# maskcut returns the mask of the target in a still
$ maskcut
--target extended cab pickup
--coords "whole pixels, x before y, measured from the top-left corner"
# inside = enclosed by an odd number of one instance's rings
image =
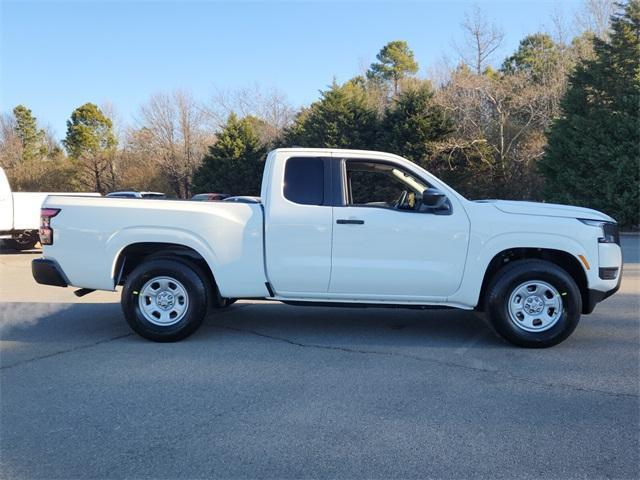
[[[581,314],[590,314],[596,303],[613,294],[620,285],[622,264],[617,223],[605,214],[587,208],[513,201],[470,201],[420,167],[394,154],[368,151],[293,148],[273,150],[266,158],[260,203],[157,201],[103,198],[48,197],[44,205],[40,232],[44,256],[32,262],[34,279],[43,284],[81,287],[80,294],[96,289],[111,290],[122,284],[122,307],[128,323],[138,334],[156,341],[173,341],[186,337],[198,328],[209,308],[224,308],[239,298],[261,298],[293,304],[344,306],[398,306],[418,308],[451,307],[485,312],[497,332],[512,343],[529,347],[549,347],[567,338],[576,327]]]

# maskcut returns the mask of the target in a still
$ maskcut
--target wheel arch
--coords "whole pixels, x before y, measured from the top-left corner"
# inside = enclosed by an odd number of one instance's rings
[[[200,262],[211,274],[216,270],[217,262],[215,254],[205,240],[195,232],[174,228],[145,227],[131,227],[120,230],[110,237],[106,243],[106,249],[107,258],[111,259],[111,276],[114,287],[119,284],[123,273],[129,264],[140,261],[150,254],[157,254],[164,251],[171,255],[176,255],[184,257],[190,257],[194,261]]]
[[[486,268],[483,278],[476,310],[483,311],[486,291],[492,279],[498,271],[511,262],[516,260],[531,259],[536,259],[545,260],[556,265],[566,271],[574,280],[580,291],[582,299],[582,313],[590,313],[589,308],[589,292],[587,275],[583,266],[577,257],[565,251],[561,250],[545,248],[516,247],[502,250],[493,257]]]
[[[203,255],[193,248],[182,244],[165,242],[135,242],[127,245],[121,249],[115,260],[112,275],[116,286],[124,283],[128,274],[132,271],[141,263],[151,257],[177,257],[187,259],[199,266],[204,272],[214,278],[213,271]]]

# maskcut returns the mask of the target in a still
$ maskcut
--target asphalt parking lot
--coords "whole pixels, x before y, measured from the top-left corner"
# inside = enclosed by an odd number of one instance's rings
[[[30,260],[39,253],[0,254],[0,477],[5,478],[392,478],[640,478],[640,236],[624,236],[625,271],[620,292],[597,307],[594,314],[583,317],[575,333],[564,343],[548,350],[522,350],[503,343],[473,313],[451,310],[441,311],[305,308],[262,302],[241,302],[210,318],[193,337],[176,344],[153,344],[131,333],[120,312],[118,294],[99,292],[77,300],[70,289],[37,286],[30,277]]]

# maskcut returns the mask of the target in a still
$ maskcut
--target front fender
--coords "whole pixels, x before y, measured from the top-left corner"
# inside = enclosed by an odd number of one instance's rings
[[[597,265],[598,259],[597,242],[592,250],[584,247],[590,242],[583,242],[563,234],[528,232],[498,234],[484,241],[477,238],[470,243],[469,254],[461,287],[455,295],[451,296],[448,300],[472,308],[478,304],[480,294],[485,274],[492,260],[499,254],[507,250],[519,248],[534,248],[557,250],[568,253],[576,259],[588,276],[591,272],[587,271],[579,257],[581,254],[592,265]]]

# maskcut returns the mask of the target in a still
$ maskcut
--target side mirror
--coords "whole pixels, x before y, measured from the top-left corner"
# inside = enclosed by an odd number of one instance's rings
[[[446,201],[446,196],[443,192],[436,188],[431,187],[423,192],[422,199],[422,204],[427,207],[437,209],[444,205]]]

